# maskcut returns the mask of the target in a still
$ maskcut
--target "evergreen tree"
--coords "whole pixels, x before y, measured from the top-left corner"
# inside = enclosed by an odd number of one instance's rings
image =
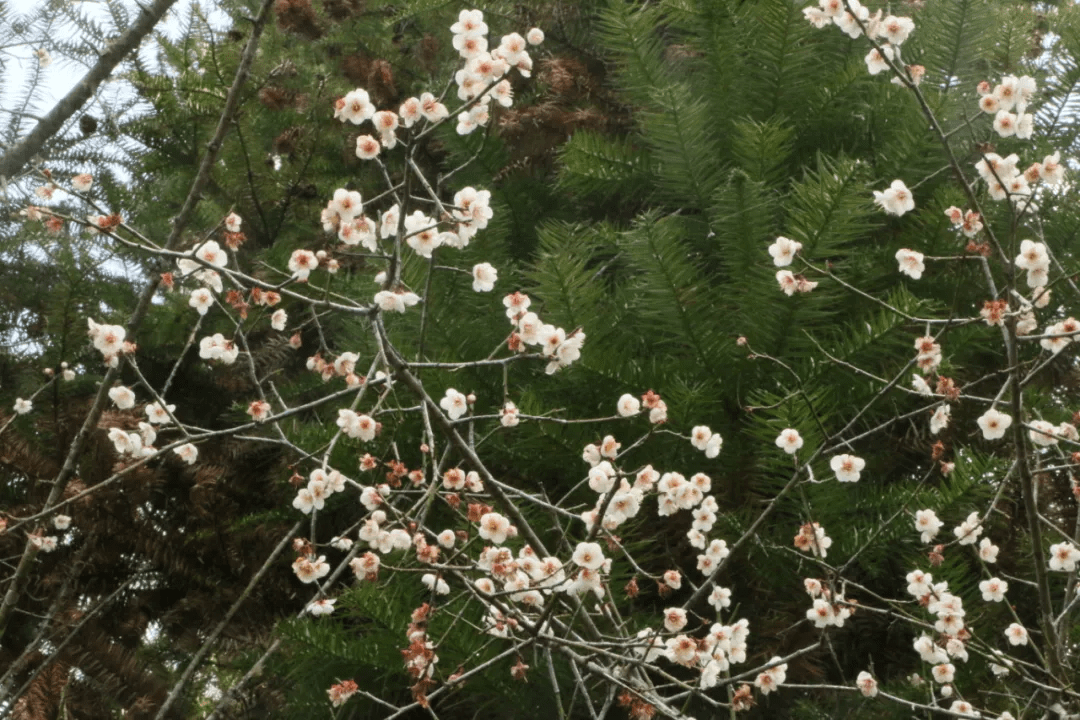
[[[0,537],[4,557],[31,558],[7,579],[0,634],[6,667],[0,709],[24,717],[186,716],[299,717],[325,712],[328,688],[360,683],[342,715],[380,717],[406,706],[419,718],[428,693],[436,716],[594,717],[618,704],[635,717],[733,712],[756,693],[758,717],[907,717],[908,704],[863,701],[855,681],[869,667],[884,692],[925,709],[939,701],[906,678],[928,670],[911,651],[912,625],[930,625],[902,603],[905,572],[924,565],[928,546],[910,529],[913,511],[932,507],[951,527],[989,506],[978,531],[995,540],[1002,574],[1031,577],[1030,557],[1043,558],[1039,513],[1049,536],[1076,523],[1065,429],[1057,451],[1034,451],[1014,404],[1015,434],[1006,446],[972,431],[1005,376],[1054,429],[1070,419],[1072,360],[1024,343],[1012,358],[995,349],[978,314],[1012,308],[1005,339],[1015,348],[1024,301],[1011,261],[1027,233],[1036,233],[1058,263],[1047,325],[1068,315],[1073,188],[1039,192],[1039,209],[987,200],[985,186],[955,180],[988,152],[1075,156],[1077,139],[1068,121],[1077,53],[1074,10],[959,0],[910,7],[917,30],[903,41],[904,75],[898,85],[867,73],[867,38],[812,27],[801,6],[783,0],[484,7],[492,27],[545,27],[532,82],[514,80],[514,103],[479,133],[401,131],[412,164],[357,158],[358,128],[332,118],[332,101],[361,86],[378,109],[396,108],[460,61],[446,37],[460,7],[423,1],[378,7],[347,1],[279,0],[264,37],[254,40],[268,8],[234,7],[235,27],[217,34],[194,12],[179,43],[161,39],[158,67],[134,60],[127,77],[154,111],[114,126],[142,149],[126,167],[131,185],[95,172],[99,235],[83,234],[84,198],[47,206],[58,242],[32,220],[5,241],[11,276],[3,329],[25,344],[4,356],[6,407],[34,392],[32,413],[0,416],[5,512],[16,529]],[[433,533],[467,516],[443,473],[458,466],[488,474],[466,503],[508,514],[529,543],[564,558],[607,537],[606,607],[548,592],[545,614],[576,635],[563,647],[538,631],[504,644],[492,617],[531,619],[461,588],[467,570],[443,568],[455,591],[447,601],[415,580],[426,564],[388,554],[379,581],[344,582],[339,573],[364,550],[331,541],[364,523],[353,499],[335,498],[305,520],[296,488],[330,467],[351,471],[369,450],[408,503],[387,506],[406,529]],[[643,397],[654,420],[621,420],[619,468],[708,473],[717,507],[710,534],[734,543],[704,586],[686,514],[643,514],[620,527],[581,527],[592,503],[615,497],[577,458],[606,432],[621,394]],[[430,261],[387,238],[373,250],[317,230],[320,211],[338,187],[383,210],[385,186],[445,224],[453,191],[467,185],[492,189],[493,220],[478,242]],[[979,636],[955,683],[978,708],[1001,713],[1012,699],[1069,707],[1070,693],[1023,691],[1027,678],[1052,688],[1067,675],[1075,629],[1046,627],[1046,590],[1073,590],[1036,569],[1030,586],[1013,582],[1006,605],[979,606],[978,625],[997,630],[1011,619],[1041,633],[1037,669],[996,696],[994,642]],[[660,660],[656,672],[636,666],[627,648],[674,605],[684,605],[696,624],[748,619],[749,649],[712,692],[699,692],[699,672]],[[509,361],[490,301],[456,266],[498,265],[498,290],[523,286],[562,342],[588,336],[581,359],[552,379],[537,366]],[[197,464],[184,464],[176,431],[161,432],[167,459],[124,459],[110,430],[138,431],[142,408],[104,407],[113,381],[176,403],[182,430],[199,438]],[[994,85],[1010,74],[1036,77],[1035,143],[1002,138],[979,108],[979,79]],[[230,246],[229,288],[193,327],[195,296],[176,268],[177,254],[213,241]],[[123,323],[135,306],[138,349],[105,374],[82,337],[84,319]],[[931,551],[935,578],[975,607],[977,578],[990,567],[959,545]],[[286,565],[290,547],[307,563],[328,554],[338,567],[324,588],[338,603],[330,617],[299,617],[312,599]],[[862,604],[842,628],[820,631],[808,617],[802,577]],[[914,340],[941,329],[945,354],[929,401],[909,387]],[[55,506],[77,518],[54,556],[29,550],[46,531],[22,519]],[[358,375],[354,406],[383,424],[373,446],[334,417]],[[893,178],[904,178],[917,200],[914,211],[893,219],[870,199]],[[836,483],[823,448],[867,458],[860,484]],[[800,245],[786,295],[767,250],[781,235]],[[369,310],[372,294],[410,289],[425,301],[404,315]],[[968,242],[945,209],[980,202],[988,229]],[[199,340],[219,331],[236,342],[241,363],[208,362]],[[305,287],[288,277],[299,252],[338,264]],[[767,684],[774,655],[801,689],[754,692],[740,682]],[[437,399],[451,386],[479,398],[466,421]],[[892,265],[916,247],[928,260],[922,280],[899,276]],[[266,290],[281,291],[288,332],[272,327]],[[782,429],[798,429],[806,449],[793,458],[778,447]],[[928,430],[926,416],[947,399],[953,412],[944,432]],[[283,417],[240,433],[263,401]],[[704,600],[715,580],[736,603],[724,611]],[[57,142],[42,167],[76,170]],[[172,272],[177,291],[153,293],[160,274]],[[675,567],[685,578],[677,596],[662,578]],[[826,559],[814,522],[836,539]],[[121,280],[102,266],[124,263]]]

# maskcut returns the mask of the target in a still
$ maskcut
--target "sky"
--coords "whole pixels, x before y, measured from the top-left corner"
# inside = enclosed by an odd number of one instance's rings
[[[22,90],[40,64],[35,52],[48,44],[30,44],[0,48],[5,60],[4,80],[0,87],[0,122],[7,123],[10,118],[10,111],[19,109],[22,102]],[[88,67],[55,51],[51,53],[52,63],[40,70],[43,74],[40,97],[27,108],[28,114],[40,116],[47,112],[86,74]],[[107,7],[110,2],[126,7],[133,17],[137,12],[138,4],[132,0],[8,0],[8,6],[15,16],[29,16],[43,6],[64,4],[98,21],[105,27],[116,33]],[[230,17],[213,1],[200,3],[195,0],[178,0],[168,13],[163,23],[159,24],[158,30],[174,41],[181,37],[186,19],[193,8],[200,8],[212,25],[217,28],[228,27]],[[118,79],[104,83],[94,101],[82,110],[100,116],[103,102],[107,105],[134,92]],[[68,23],[56,28],[56,37],[62,41],[77,43],[81,40],[78,28]],[[152,62],[155,52],[155,42],[150,37],[143,45],[140,52],[143,58]]]

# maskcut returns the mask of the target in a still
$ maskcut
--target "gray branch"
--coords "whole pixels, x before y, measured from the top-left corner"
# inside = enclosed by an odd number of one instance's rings
[[[82,107],[93,96],[100,84],[110,77],[116,67],[130,53],[137,48],[177,0],[156,0],[141,12],[137,20],[115,41],[106,47],[93,67],[79,82],[27,135],[0,158],[0,179],[11,178],[21,171],[28,161],[39,152],[46,142],[59,132],[64,123]]]

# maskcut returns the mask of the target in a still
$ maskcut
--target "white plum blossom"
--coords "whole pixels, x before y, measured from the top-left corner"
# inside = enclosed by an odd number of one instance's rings
[[[954,529],[954,534],[958,539],[959,544],[964,545],[973,545],[982,531],[981,520],[977,512],[973,512],[968,515],[965,521]]]
[[[445,395],[440,401],[440,405],[447,414],[451,420],[456,420],[465,414],[468,409],[468,404],[467,397],[463,394],[452,388],[447,388]]]
[[[1045,156],[1040,166],[1040,176],[1043,182],[1052,185],[1056,185],[1063,182],[1065,169],[1060,160],[1060,152],[1056,152],[1052,155]]]
[[[817,557],[826,558],[828,549],[832,544],[832,539],[827,536],[824,528],[815,522],[803,525],[794,540],[795,547],[801,551],[811,553]]]
[[[279,309],[271,315],[271,327],[275,330],[280,331],[284,331],[287,323],[287,312],[283,309]]]
[[[225,251],[219,245],[216,241],[210,240],[203,243],[193,251],[194,256],[206,263],[215,267],[225,267],[228,262],[228,257]]]
[[[986,440],[994,440],[1002,438],[1012,423],[1012,417],[1006,414],[997,411],[991,408],[978,418],[977,422]]]
[[[493,290],[495,282],[497,281],[497,272],[495,268],[488,263],[481,263],[474,266],[472,273],[474,278],[473,283],[473,289],[477,292],[487,292]]]
[[[601,547],[598,543],[586,542],[580,542],[576,547],[572,557],[573,562],[579,566],[591,570],[595,570],[599,568],[603,565],[605,559]]]
[[[1055,445],[1058,441],[1057,434],[1057,426],[1043,420],[1033,420],[1028,423],[1030,440],[1036,445],[1045,446]]]
[[[355,147],[355,153],[358,158],[364,160],[371,160],[378,156],[381,150],[381,144],[372,135],[368,134],[357,136]]]
[[[432,258],[432,252],[442,244],[442,239],[438,231],[436,221],[425,215],[422,211],[418,210],[405,217],[404,224],[406,235],[406,243],[420,256],[426,258]]]
[[[916,598],[921,598],[930,594],[933,590],[933,576],[920,570],[915,570],[907,574],[906,579],[908,583],[907,592]]]
[[[348,93],[335,103],[335,112],[334,117],[342,122],[348,121],[354,124],[358,125],[371,118],[375,112],[375,106],[371,103],[369,94],[364,89],[357,89]]]
[[[411,307],[417,304],[420,300],[419,296],[412,292],[400,289],[395,292],[385,290],[377,292],[374,297],[374,301],[377,306],[385,312],[395,312],[404,313],[407,307]]]
[[[197,310],[200,315],[206,315],[214,301],[213,295],[208,288],[199,288],[192,291],[189,301],[189,305]]]
[[[123,326],[99,324],[88,318],[88,333],[96,349],[100,351],[106,360],[113,358],[123,351],[125,344],[126,330]]]
[[[691,442],[694,447],[699,450],[704,451],[707,445],[709,439],[713,433],[709,427],[703,425],[701,426],[695,426],[691,432]]]
[[[438,544],[447,549],[453,548],[456,540],[456,535],[453,530],[448,529],[441,531],[437,537]]]
[[[768,694],[779,687],[786,679],[786,674],[787,664],[776,664],[759,674],[755,680],[754,685],[759,688],[760,692],[764,695]],[[778,657],[774,657],[768,662],[775,663],[781,659]]]
[[[1050,546],[1049,568],[1054,571],[1073,572],[1080,561],[1080,550],[1076,546],[1069,542],[1063,542]]]
[[[448,584],[445,580],[433,573],[426,573],[421,578],[422,583],[431,591],[442,596],[450,593],[450,588]]]
[[[781,290],[787,295],[790,296],[797,292],[804,293],[811,292],[819,283],[815,281],[809,281],[801,275],[795,274],[788,270],[781,270],[776,272],[776,278]]]
[[[912,384],[915,391],[921,395],[929,396],[933,394],[933,392],[926,380],[921,375],[915,374],[912,377]]]
[[[980,718],[980,713],[973,708],[970,703],[962,700],[956,700],[949,706],[949,711],[956,714],[968,717],[976,718]]]
[[[787,270],[781,270],[776,273],[776,277],[781,289],[786,295],[791,296],[797,291],[798,283],[795,274]]]
[[[679,635],[665,641],[666,648],[663,655],[671,662],[689,667],[694,665],[698,658],[698,654],[697,641],[685,635]]]
[[[1005,635],[1011,645],[1015,646],[1028,644],[1028,631],[1021,625],[1014,622],[1009,625],[1004,632]]]
[[[932,638],[926,635],[923,635],[916,639],[913,645],[914,649],[918,652],[922,661],[927,663],[936,665],[948,663],[948,656],[944,650],[935,644]]]
[[[212,336],[205,337],[200,340],[200,349],[199,354],[202,359],[220,360],[224,364],[228,365],[234,363],[239,354],[239,350],[235,343],[225,339],[221,333],[217,333]]]
[[[29,413],[32,409],[32,401],[28,399],[16,398],[14,405],[14,411],[20,415]]]
[[[932,415],[930,422],[930,432],[935,435],[939,433],[948,426],[950,418],[951,409],[950,405],[946,403],[939,406]]]
[[[951,683],[955,677],[955,666],[951,663],[942,663],[932,667],[931,672],[936,682],[942,684]]]
[[[1070,317],[1065,320],[1049,325],[1044,332],[1048,337],[1040,339],[1040,346],[1054,354],[1059,353],[1073,341],[1073,336],[1069,333],[1074,333],[1080,330],[1080,326],[1075,319]],[[1040,441],[1034,441],[1040,444],[1054,444]]]
[[[1008,589],[1008,582],[997,578],[992,578],[980,582],[979,587],[983,600],[989,602],[1002,602]]]
[[[782,236],[779,236],[768,248],[770,254],[776,267],[784,267],[791,264],[795,256],[802,247],[801,243]]]
[[[300,249],[293,252],[288,263],[288,268],[296,280],[303,282],[307,280],[311,272],[318,266],[319,262],[315,254],[307,250]]]
[[[921,541],[924,543],[930,543],[944,525],[932,509],[923,509],[916,512],[915,523],[915,529],[921,533]]]
[[[492,512],[481,515],[479,526],[479,534],[482,539],[489,540],[496,545],[500,545],[505,542],[511,530],[511,525],[508,519],[497,513]]]
[[[176,407],[175,404],[168,404],[163,408],[160,403],[156,402],[146,406],[145,411],[150,423],[157,424],[170,424],[172,421],[170,414],[174,412]]]
[[[981,559],[987,563],[996,563],[999,551],[999,547],[993,544],[991,540],[987,537],[985,537],[980,541],[978,553]]]
[[[732,593],[730,589],[721,587],[715,587],[710,594],[707,601],[719,612],[719,611],[728,607],[732,604],[731,597]]]
[[[860,478],[860,474],[865,466],[865,460],[856,456],[848,454],[841,454],[831,458],[830,463],[830,467],[834,472],[838,481],[843,482],[857,482]]]
[[[884,191],[874,191],[874,202],[888,214],[900,216],[914,209],[915,205],[912,193],[901,179],[897,179],[892,182],[889,188]]]
[[[310,602],[305,609],[312,615],[316,617],[332,614],[336,600],[332,598],[324,598]]]
[[[177,454],[182,460],[188,464],[192,464],[196,461],[198,453],[196,446],[190,443],[187,443],[178,447],[174,448],[173,452]]]
[[[723,440],[721,436],[717,433],[715,433],[709,438],[704,451],[707,458],[712,459],[718,456],[722,446]]]
[[[875,697],[878,693],[878,686],[877,682],[869,672],[865,671],[861,671],[857,677],[856,681],[856,685],[865,697]]]
[[[902,44],[910,35],[914,28],[914,23],[909,17],[897,17],[891,15],[882,20],[878,28],[877,33],[879,37],[888,41],[891,45],[898,46]]]
[[[899,272],[907,275],[916,280],[920,279],[925,270],[924,255],[916,251],[907,249],[901,249],[896,252],[895,257],[899,265]]]
[[[803,439],[797,430],[790,428],[786,428],[778,436],[775,441],[776,446],[781,449],[786,453],[790,455],[794,454],[803,447],[804,443]]]
[[[686,611],[680,608],[668,608],[663,612],[665,629],[669,632],[677,632],[687,625],[687,618]]]
[[[298,557],[293,564],[293,571],[301,582],[306,583],[311,583],[327,575],[330,570],[330,566],[325,560],[325,556],[319,556],[315,561],[307,557]]]
[[[516,426],[520,423],[519,411],[515,404],[508,400],[500,412],[500,422],[503,427],[511,428]]]
[[[634,396],[629,394],[625,394],[619,398],[617,405],[618,414],[623,417],[631,417],[639,414],[641,407],[640,400]]]

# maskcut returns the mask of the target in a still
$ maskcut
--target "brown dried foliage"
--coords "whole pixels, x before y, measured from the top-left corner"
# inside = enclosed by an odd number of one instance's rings
[[[283,31],[297,34],[309,40],[316,40],[323,36],[323,31],[318,25],[318,18],[311,5],[310,0],[278,0],[274,7],[279,28]]]

